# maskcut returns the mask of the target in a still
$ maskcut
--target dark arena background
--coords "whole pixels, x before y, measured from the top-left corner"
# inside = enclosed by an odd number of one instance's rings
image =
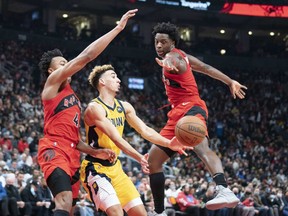
[[[245,100],[233,99],[227,86],[221,82],[200,73],[195,74],[201,98],[206,101],[209,112],[208,129],[211,148],[221,159],[229,187],[241,201],[236,208],[211,211],[206,210],[203,197],[207,197],[214,185],[211,175],[193,151],[188,151],[188,157],[178,154],[165,163],[165,204],[168,215],[190,215],[181,210],[177,204],[177,194],[188,184],[195,199],[199,201],[195,206],[199,208],[200,216],[288,216],[288,60],[288,1],[284,0],[127,0],[0,0],[0,168],[1,191],[11,184],[17,185],[22,200],[21,192],[31,183],[31,179],[38,181],[40,187],[45,187],[42,172],[37,162],[38,141],[43,135],[43,111],[40,97],[43,81],[38,66],[42,52],[59,47],[69,61],[75,57],[90,43],[112,29],[127,10],[138,8],[136,16],[129,20],[127,26],[112,42],[102,54],[73,77],[71,84],[82,103],[82,112],[97,94],[86,79],[94,65],[112,64],[122,82],[119,98],[129,101],[134,107],[139,117],[158,132],[165,125],[169,109],[161,74],[161,68],[155,61],[154,39],[151,34],[153,26],[160,22],[170,22],[179,26],[180,38],[179,47],[204,62],[218,69],[247,87]],[[154,208],[149,182],[149,176],[141,172],[141,165],[123,153],[120,156],[123,168],[138,189],[148,212]],[[152,144],[145,140],[127,124],[123,137],[142,154],[148,153]],[[80,192],[74,215],[89,216],[106,214],[101,211],[97,212],[82,187]],[[53,197],[49,202],[40,215],[53,216]],[[85,141],[85,130],[82,122],[81,135]],[[0,215],[14,216],[11,212],[5,215],[0,208]],[[0,195],[0,207],[4,208]]]

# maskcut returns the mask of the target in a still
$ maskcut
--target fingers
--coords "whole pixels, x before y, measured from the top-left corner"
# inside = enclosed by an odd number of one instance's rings
[[[176,70],[174,71],[179,71],[177,67],[175,66],[173,62],[170,62],[169,58],[165,58],[164,60],[160,60],[159,58],[155,58],[155,59],[159,66],[163,67],[165,70],[169,71]]]
[[[149,174],[150,173],[148,161],[149,154],[147,152],[143,157],[141,161],[141,164],[142,170],[145,174]]]
[[[189,156],[188,155],[183,149],[181,149],[177,152],[181,155],[184,154],[185,156]]]
[[[241,85],[241,88],[243,88],[247,90],[249,88],[245,87],[247,86]]]
[[[127,18],[125,17],[129,18],[128,19],[136,15],[136,11],[137,13],[138,9],[132,9],[134,10],[129,10],[123,17]]]
[[[142,171],[146,174],[150,174],[150,172],[149,168],[145,167],[142,167]]]
[[[240,88],[237,92],[236,90],[235,96],[236,96],[241,99],[245,98],[246,93],[241,89]]]
[[[155,59],[158,64],[158,65],[162,67],[163,66],[162,62],[163,61],[158,58],[155,58]]]

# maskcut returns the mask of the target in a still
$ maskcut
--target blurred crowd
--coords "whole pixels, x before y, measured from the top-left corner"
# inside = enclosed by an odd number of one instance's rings
[[[229,93],[229,88],[224,84],[203,75],[195,74],[201,96],[207,103],[209,114],[208,128],[211,141],[211,147],[220,157],[223,163],[226,178],[233,192],[239,196],[241,203],[234,209],[223,209],[216,211],[208,211],[205,207],[205,202],[213,197],[214,191],[214,183],[203,163],[197,158],[193,151],[188,152],[189,157],[177,155],[165,164],[171,170],[166,179],[166,204],[168,215],[223,216],[229,215],[250,216],[256,215],[265,216],[288,216],[288,114],[287,110],[288,104],[288,71],[267,71],[254,68],[248,68],[244,71],[224,65],[222,71],[248,87],[246,99],[242,100],[234,100]],[[36,67],[42,52],[46,50],[45,45],[39,46],[16,41],[1,41],[0,46],[0,180],[0,215],[6,216],[23,215],[52,215],[54,207],[53,198],[47,186],[37,162],[38,139],[43,135],[43,112],[40,98],[41,88],[41,77]],[[149,79],[150,91],[130,90],[123,82],[119,99],[128,100],[135,108],[138,115],[149,125],[159,131],[166,121],[166,114],[168,110],[166,97],[162,86],[160,69],[151,58],[151,62],[131,59],[124,59],[103,55],[90,64],[72,79],[72,86],[82,102],[83,110],[97,94],[88,84],[87,78],[91,68],[96,64],[105,64],[110,63],[115,67],[120,79],[127,75],[135,74]],[[149,178],[142,173],[138,167],[132,167],[124,161],[122,165],[137,187],[148,211],[153,209],[153,199],[149,185]],[[125,137],[139,152],[144,153],[148,152],[151,144],[143,139],[130,128],[125,127]],[[76,214],[83,216],[100,215],[105,214],[93,211],[93,206],[84,191],[80,191]],[[74,55],[63,50],[65,55],[69,57]],[[82,124],[82,135],[85,140],[84,128]]]

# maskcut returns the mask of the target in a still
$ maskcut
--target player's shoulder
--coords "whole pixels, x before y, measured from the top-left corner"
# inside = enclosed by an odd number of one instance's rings
[[[167,52],[167,56],[181,58],[183,58],[187,56],[186,52],[182,51],[184,50],[178,49],[174,48],[176,49],[171,50],[168,54]]]
[[[95,108],[100,109],[98,108],[103,106],[99,103],[99,102],[95,100],[91,100],[88,104],[86,108],[86,110],[89,110]]]

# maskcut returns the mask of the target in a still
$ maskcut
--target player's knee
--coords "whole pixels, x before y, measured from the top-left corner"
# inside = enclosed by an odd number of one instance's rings
[[[151,172],[151,169],[157,169],[162,168],[163,163],[169,158],[166,153],[161,150],[156,148],[152,148],[149,154],[148,162],[149,164],[149,168]]]
[[[115,205],[110,207],[106,210],[106,214],[110,216],[122,216],[124,215],[123,210],[121,206],[122,205]]]
[[[66,210],[66,211],[70,212],[70,210],[72,207],[73,198],[72,197],[72,192],[70,191],[63,191],[56,195],[55,200],[56,209]]]
[[[134,216],[147,216],[147,211],[145,209],[144,205],[137,205],[137,206],[130,208],[127,212],[128,215],[131,216],[129,215]]]
[[[194,147],[194,151],[197,155],[197,156],[201,158],[202,157],[203,157],[209,153],[211,151],[212,151],[209,147],[209,143],[207,138],[205,138],[201,143]]]

